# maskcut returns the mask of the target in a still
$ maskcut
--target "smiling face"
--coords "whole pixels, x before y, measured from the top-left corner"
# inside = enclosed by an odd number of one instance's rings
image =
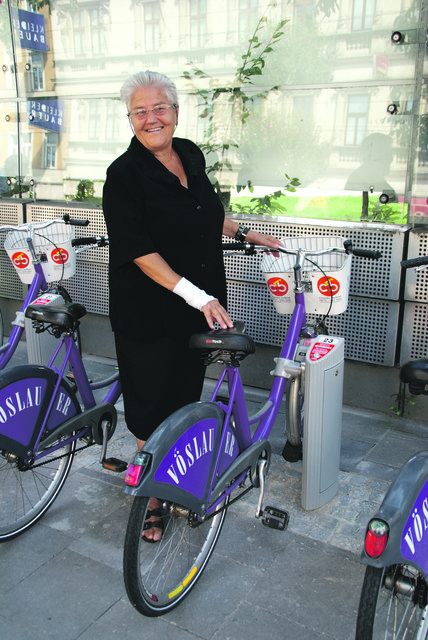
[[[132,115],[130,117],[135,134],[138,140],[149,150],[156,155],[163,153],[171,149],[174,130],[177,123],[178,113],[178,105],[174,108],[169,108],[163,116],[156,115],[151,111],[149,111],[146,118],[141,120],[137,117]],[[135,90],[130,105],[130,112],[134,112],[139,109],[149,110],[161,105],[171,105],[163,92],[158,88],[154,86],[149,86]]]

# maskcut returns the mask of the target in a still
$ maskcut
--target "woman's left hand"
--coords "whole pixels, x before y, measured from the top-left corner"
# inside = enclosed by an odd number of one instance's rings
[[[276,238],[270,235],[263,234],[253,230],[249,229],[246,235],[245,242],[253,243],[259,245],[265,246],[274,249],[283,248],[284,244]],[[223,228],[223,234],[231,238],[235,239],[236,234],[239,226],[235,220],[225,217]]]
[[[247,234],[246,238],[246,242],[255,243],[253,244],[265,246],[274,249],[283,248],[284,246],[283,242],[272,236],[260,233],[253,230],[250,230]]]

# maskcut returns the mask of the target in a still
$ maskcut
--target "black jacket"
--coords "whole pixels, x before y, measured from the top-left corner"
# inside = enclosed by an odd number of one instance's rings
[[[134,136],[127,151],[113,162],[108,169],[103,194],[103,209],[109,237],[110,320],[114,331],[138,330],[147,333],[147,338],[177,329],[187,334],[209,328],[203,314],[187,305],[183,299],[149,279],[132,260],[138,257],[156,252],[162,256],[174,271],[219,300],[226,307],[226,284],[221,246],[224,211],[219,199],[205,173],[205,159],[199,148],[189,140],[173,138],[173,147],[180,157],[188,178],[188,189],[184,188],[177,177],[169,171]]]

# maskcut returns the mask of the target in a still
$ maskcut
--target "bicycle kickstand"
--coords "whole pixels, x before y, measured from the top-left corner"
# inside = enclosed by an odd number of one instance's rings
[[[100,464],[105,468],[111,471],[115,472],[120,473],[126,470],[128,466],[128,463],[124,461],[117,458],[113,457],[106,458],[108,438],[110,424],[107,420],[103,420],[101,424],[102,436],[103,436],[102,449],[100,459]]]
[[[267,459],[260,459],[258,462],[258,474],[260,485],[259,494],[259,498],[256,511],[256,519],[260,518],[263,524],[271,528],[283,531],[287,528],[289,521],[289,514],[287,511],[274,507],[268,506],[262,510],[262,504],[264,496]]]

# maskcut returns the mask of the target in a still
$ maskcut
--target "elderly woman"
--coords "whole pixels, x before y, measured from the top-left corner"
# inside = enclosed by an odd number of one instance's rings
[[[110,247],[109,281],[110,291],[110,317],[115,339],[119,371],[123,390],[126,423],[140,448],[156,427],[175,410],[200,398],[205,370],[199,358],[187,348],[191,333],[214,327],[215,320],[223,328],[232,327],[233,323],[226,310],[226,284],[221,243],[223,234],[276,248],[282,244],[275,238],[244,229],[235,222],[227,219],[220,201],[206,175],[204,155],[192,141],[173,137],[178,122],[179,108],[175,85],[165,75],[148,71],[135,74],[125,82],[121,90],[121,99],[126,105],[133,136],[128,150],[108,167],[103,196],[103,209],[108,231]]]

